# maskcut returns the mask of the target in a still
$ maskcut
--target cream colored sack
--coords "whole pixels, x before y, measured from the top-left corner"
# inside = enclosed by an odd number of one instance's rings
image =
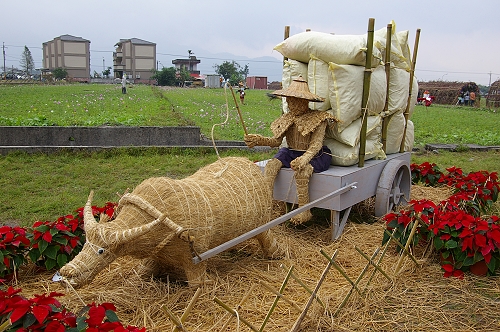
[[[324,102],[309,102],[309,108],[313,110],[325,111],[330,108],[329,91],[329,83],[330,79],[329,68],[329,64],[321,60],[313,55],[311,55],[311,58],[308,64],[308,73],[307,77],[308,87],[311,93],[315,94],[322,98],[324,98]]]
[[[410,120],[408,120],[405,138],[405,151],[412,151],[414,146],[414,123]]]
[[[351,65],[340,65],[333,63],[329,64],[331,79],[329,85],[329,96],[331,107],[331,114],[340,121],[337,125],[337,131],[340,133],[355,120],[361,116],[363,88],[364,67]],[[370,90],[367,108],[368,108],[368,115],[376,115],[382,112],[384,108],[386,95],[386,74],[383,66],[379,66],[372,71],[370,83]]]
[[[294,79],[300,76],[307,81],[308,71],[308,64],[296,60],[288,59],[290,60],[285,60],[283,68],[282,77],[282,89],[286,89],[291,83]],[[283,113],[288,113],[288,106],[286,101],[286,97],[282,97],[282,107]]]
[[[361,130],[362,123],[360,118],[355,120],[347,127],[341,132],[338,131],[338,128],[336,122],[334,125],[327,127],[325,138],[332,138],[340,142],[352,147],[356,146],[359,142]],[[368,116],[367,121],[367,136],[374,130],[380,130],[382,121],[381,116],[377,115],[375,116]]]
[[[326,62],[334,62],[340,64],[344,64],[365,65],[366,59],[367,35],[334,35],[320,32],[310,31],[293,35],[283,41],[273,48],[285,57],[307,63],[309,62],[310,54],[314,54],[318,58]],[[381,61],[381,55],[377,48],[373,48],[373,53],[372,66],[374,67],[379,65]]]
[[[409,85],[410,73],[405,70],[395,67],[391,67],[390,73],[389,88],[388,113],[384,115],[386,116],[397,113],[401,113],[405,111],[407,103],[409,91]]]
[[[392,115],[390,119],[387,127],[386,150],[386,154],[391,154],[399,152],[404,130],[405,124],[405,119],[403,113]]]
[[[402,54],[405,59],[406,64],[407,68],[411,69],[411,59],[412,61],[410,49],[408,42],[409,32],[410,31],[406,30],[405,31],[401,31],[396,33],[396,36],[401,48]]]
[[[390,60],[396,67],[407,70],[410,70],[407,60],[408,60],[404,55],[398,38],[396,32],[396,26],[393,20],[392,25],[390,53],[391,58]],[[387,44],[387,28],[383,28],[374,32],[374,48],[377,48],[380,52],[382,56],[383,61],[386,62],[385,56]]]
[[[350,166],[359,162],[359,143],[354,147],[350,146],[329,138],[324,140],[324,145],[328,146],[332,152],[332,165],[345,166]],[[385,159],[386,156],[382,148],[382,144],[380,140],[380,131],[374,129],[367,137],[365,149],[365,160],[376,158],[377,159]]]

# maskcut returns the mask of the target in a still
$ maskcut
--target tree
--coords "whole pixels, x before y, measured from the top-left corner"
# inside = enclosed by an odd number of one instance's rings
[[[219,65],[214,65],[215,72],[221,76],[226,80],[227,80],[233,85],[238,84],[239,82],[244,80],[249,71],[248,64],[243,68],[237,63],[233,60],[232,62],[226,61]]]
[[[20,64],[20,65],[22,69],[26,74],[26,75],[30,75],[32,71],[34,68],[34,61],[31,53],[28,47],[24,45],[24,50],[21,57]]]
[[[52,72],[54,79],[62,79],[66,78],[68,74],[67,73],[66,69],[59,67],[60,68],[55,68]]]
[[[165,67],[160,71],[156,71],[156,73],[150,78],[155,79],[156,79],[158,83],[158,85],[163,86],[175,86],[176,84],[176,69],[173,67],[165,68]]]
[[[110,72],[111,74],[111,70],[112,68],[111,67],[107,67],[107,69],[102,72],[103,77],[108,78],[109,78]]]

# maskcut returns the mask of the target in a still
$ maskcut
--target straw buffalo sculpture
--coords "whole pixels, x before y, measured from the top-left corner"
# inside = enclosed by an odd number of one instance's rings
[[[143,259],[139,268],[140,273],[146,276],[167,274],[186,278],[190,286],[195,286],[206,281],[206,261],[196,264],[191,261],[194,256],[271,221],[272,193],[259,167],[246,158],[226,157],[202,168],[189,177],[179,180],[162,177],[147,179],[137,186],[132,193],[122,195],[118,204],[116,218],[110,221],[96,221],[92,213],[92,191],[84,209],[84,226],[87,239],[82,251],[70,262],[63,267],[60,272],[63,278],[77,288],[92,282],[95,276],[117,258],[123,256],[130,256]],[[266,257],[272,257],[277,254],[277,244],[269,230],[256,236]]]

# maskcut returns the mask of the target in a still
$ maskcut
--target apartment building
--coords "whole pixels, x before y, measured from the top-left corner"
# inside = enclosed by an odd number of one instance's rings
[[[62,35],[42,44],[43,48],[43,72],[49,72],[57,68],[62,68],[66,70],[69,78],[79,81],[90,81],[90,41],[83,38],[65,34],[67,35]]]
[[[154,74],[151,70],[156,69],[156,44],[154,43],[136,38],[129,39],[122,39],[117,43],[115,45],[115,51],[113,54],[114,78],[122,78],[124,73],[126,73],[127,77],[134,80],[148,80]]]

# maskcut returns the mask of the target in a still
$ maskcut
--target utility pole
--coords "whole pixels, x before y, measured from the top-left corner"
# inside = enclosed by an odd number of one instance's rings
[[[5,77],[6,74],[6,61],[5,50],[4,41],[2,46],[3,52],[3,73]]]
[[[491,87],[491,77],[492,73],[490,70],[489,77],[489,87]]]

